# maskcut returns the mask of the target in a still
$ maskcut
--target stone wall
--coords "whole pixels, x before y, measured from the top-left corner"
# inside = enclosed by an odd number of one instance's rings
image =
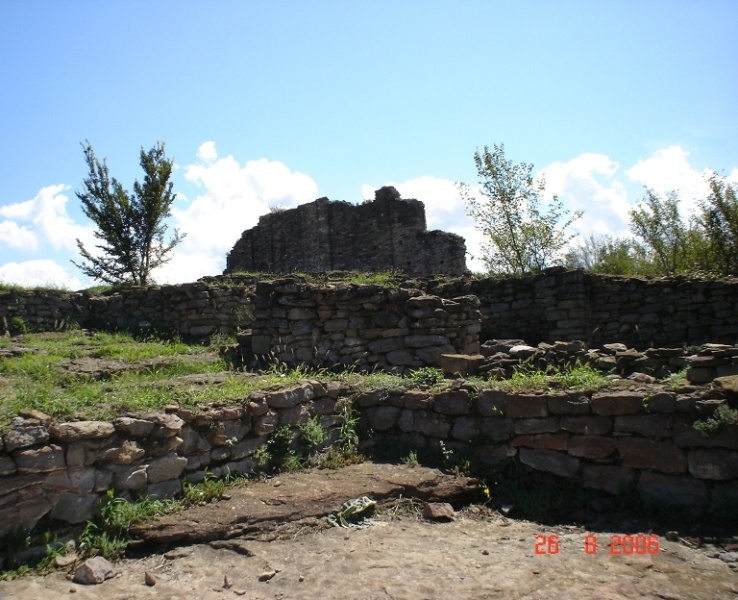
[[[401,372],[405,369],[439,364],[443,353],[478,353],[480,324],[477,297],[467,296],[448,299],[423,294],[418,288],[400,288],[388,289],[375,285],[340,284],[323,286],[301,283],[291,278],[281,281],[257,284],[255,296],[255,319],[252,325],[251,350],[254,355],[275,357],[286,364],[307,363],[315,366],[354,365],[362,370],[376,368]]]
[[[518,278],[484,279],[460,279],[450,283],[437,280],[428,284],[428,292],[442,296],[472,294],[479,297],[482,316],[482,340],[492,339],[519,338],[531,343],[582,340],[592,347],[618,342],[637,349],[686,345],[698,345],[708,342],[734,344],[738,339],[738,279],[712,280],[691,279],[686,277],[651,279],[606,276],[555,268],[538,275]]]
[[[250,323],[252,314],[253,280],[239,280],[227,284],[199,282],[183,285],[132,287],[107,295],[92,295],[87,292],[68,292],[52,290],[14,290],[0,291],[0,330],[14,334],[29,331],[49,331],[77,326],[96,328],[107,330],[127,330],[144,332],[156,332],[166,335],[176,334],[188,339],[205,339],[217,332],[230,334]]]
[[[539,275],[521,278],[479,279],[465,277],[411,280],[397,287],[394,293],[402,295],[404,289],[414,288],[445,299],[468,296],[479,297],[481,318],[480,340],[515,338],[531,343],[582,340],[592,348],[618,342],[632,348],[695,346],[708,342],[734,344],[738,341],[738,279],[700,280],[681,277],[655,280],[594,275],[578,271],[552,270]],[[223,278],[207,278],[192,284],[130,288],[105,296],[93,296],[85,292],[64,292],[49,290],[0,290],[0,330],[18,333],[21,322],[31,330],[55,330],[72,321],[82,326],[125,329],[151,328],[166,333],[176,332],[188,338],[205,339],[214,332],[234,333],[238,326],[249,327],[257,277],[231,276]],[[326,289],[319,298],[326,298],[343,284],[330,282],[326,276]],[[303,301],[310,303],[318,302],[313,289]],[[363,345],[375,338],[366,338]]]
[[[664,505],[679,505],[699,514],[709,507],[729,506],[738,502],[738,425],[727,426],[708,437],[701,437],[693,427],[695,420],[709,415],[725,401],[717,394],[640,389],[578,393],[513,394],[487,389],[478,392],[461,381],[435,394],[427,389],[399,389],[358,392],[339,382],[308,381],[280,390],[254,392],[234,406],[211,407],[199,414],[173,406],[161,414],[119,417],[112,422],[89,421],[58,423],[35,411],[26,411],[0,439],[0,536],[12,529],[56,521],[80,524],[93,515],[99,501],[110,488],[123,498],[172,496],[181,492],[183,481],[198,482],[211,472],[214,476],[255,472],[258,463],[255,452],[266,444],[271,433],[279,426],[290,426],[296,436],[300,424],[315,416],[328,432],[328,441],[336,441],[347,403],[359,412],[361,444],[366,450],[399,441],[418,449],[438,449],[440,440],[455,452],[469,452],[477,464],[490,467],[516,462],[523,468],[571,479],[587,487],[614,495],[633,488],[642,496]]]
[[[464,239],[458,235],[437,231],[427,232],[424,204],[417,200],[402,200],[394,188],[386,187],[377,191],[375,201],[357,205],[346,202],[331,202],[326,197],[290,210],[272,213],[261,217],[257,226],[244,232],[227,257],[226,274],[238,271],[288,273],[297,271],[319,273],[337,270],[383,271],[394,268],[411,275],[450,274],[462,274],[467,272],[465,257],[466,252]]]

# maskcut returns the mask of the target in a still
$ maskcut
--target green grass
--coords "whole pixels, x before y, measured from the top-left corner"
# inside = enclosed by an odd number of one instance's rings
[[[559,389],[596,390],[611,384],[610,380],[601,373],[588,365],[582,365],[571,368],[559,369],[550,368],[546,370],[534,369],[518,369],[509,380],[489,381],[488,386],[494,388],[516,393],[521,392]]]

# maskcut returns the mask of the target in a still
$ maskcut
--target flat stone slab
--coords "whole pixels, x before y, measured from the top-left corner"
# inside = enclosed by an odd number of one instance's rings
[[[244,539],[262,539],[275,536],[276,528],[285,523],[324,517],[339,508],[346,501],[366,495],[379,502],[392,498],[414,498],[429,502],[445,502],[458,507],[480,499],[481,485],[478,479],[444,474],[436,469],[419,466],[411,468],[401,465],[366,462],[334,470],[322,470],[320,486],[315,485],[315,472],[302,472],[283,474],[270,479],[254,482],[242,487],[234,486],[228,489],[229,499],[165,516],[131,528],[132,549],[151,546],[169,547],[201,543],[238,537]]]

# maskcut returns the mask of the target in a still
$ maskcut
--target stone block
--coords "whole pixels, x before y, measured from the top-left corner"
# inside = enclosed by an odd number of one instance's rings
[[[573,433],[588,435],[601,435],[608,434],[611,430],[612,426],[612,422],[610,418],[605,416],[576,416],[572,417],[561,417],[559,421],[559,425],[561,429]]]
[[[475,463],[490,466],[495,465],[515,456],[517,452],[516,448],[503,443],[502,445],[484,445],[477,447],[473,450],[473,456]]]
[[[62,447],[55,444],[51,444],[37,449],[30,449],[18,450],[13,453],[13,458],[19,473],[24,474],[40,473],[51,472],[65,467],[65,462],[64,451]]]
[[[455,416],[456,415],[464,415],[470,413],[470,397],[468,391],[462,389],[460,390],[453,390],[439,393],[435,395],[433,403],[433,410],[438,413]]]
[[[398,419],[401,409],[394,406],[377,406],[367,410],[367,415],[370,427],[378,431],[385,431],[394,428],[397,424]]]
[[[49,432],[47,428],[43,426],[26,426],[15,429],[9,431],[2,436],[6,452],[11,452],[16,449],[25,448],[39,444],[45,444],[49,439]]]
[[[91,493],[78,494],[76,493],[66,493],[62,494],[50,494],[49,498],[53,505],[50,515],[52,519],[63,521],[72,524],[80,524],[91,519],[94,515],[99,497],[97,494]]]
[[[396,366],[422,366],[413,352],[406,350],[397,350],[388,353],[386,357],[389,364]]]
[[[451,425],[448,420],[444,415],[422,411],[416,411],[414,418],[415,431],[424,435],[437,438],[446,439],[451,429]]]
[[[296,426],[306,422],[310,419],[310,415],[309,408],[305,405],[298,405],[296,406],[278,411],[277,415],[279,420],[279,425]]]
[[[71,469],[55,472],[47,475],[42,484],[43,489],[52,492],[63,493],[68,492],[80,494],[91,492],[95,486],[96,472],[95,468],[87,467],[89,468]]]
[[[147,474],[149,484],[155,484],[170,479],[178,478],[181,474],[187,465],[187,459],[174,453],[171,453],[154,460],[149,463]]]
[[[504,412],[505,416],[513,418],[540,418],[548,416],[548,406],[547,397],[543,396],[535,395],[517,394],[519,395],[510,395],[505,398],[505,407]]]
[[[508,396],[506,393],[494,390],[482,390],[479,395],[476,402],[477,409],[480,415],[487,417],[501,416],[504,414],[505,406],[505,402]]]
[[[575,477],[579,471],[580,465],[579,459],[557,451],[520,448],[519,453],[519,458],[521,463],[536,470],[547,472],[563,477],[570,478]]]
[[[147,465],[137,465],[135,466],[130,466],[113,469],[114,476],[113,479],[114,486],[116,490],[141,490],[147,485]]]
[[[243,421],[237,419],[235,420],[214,421],[214,426],[208,434],[207,441],[214,447],[235,443],[241,440],[250,429]]]
[[[444,346],[450,343],[450,341],[448,337],[440,335],[422,335],[416,334],[414,335],[407,335],[404,339],[405,346],[409,348],[425,348],[429,346]]]
[[[128,440],[118,446],[101,451],[98,455],[98,461],[102,463],[110,463],[122,465],[126,465],[131,464],[145,456],[145,451],[136,441]]]
[[[557,417],[548,417],[546,418],[528,418],[515,420],[514,427],[515,434],[522,435],[529,434],[550,433],[559,432],[559,425]]]
[[[172,479],[163,481],[148,485],[146,489],[145,496],[153,500],[177,497],[182,493],[182,482],[178,479]]]
[[[510,444],[516,447],[523,447],[539,449],[566,451],[570,434],[563,432],[558,433],[544,433],[536,435],[519,435],[514,437]]]
[[[425,410],[430,408],[433,403],[433,398],[431,397],[430,393],[423,390],[409,390],[402,395],[402,406],[411,410]]]
[[[128,437],[147,437],[152,431],[154,427],[154,423],[148,420],[140,419],[129,417],[121,417],[113,420],[113,425],[118,432]]]
[[[614,426],[614,435],[636,434],[647,437],[660,438],[670,438],[672,434],[673,419],[672,415],[656,413],[656,414],[623,415],[615,417]]]
[[[0,508],[0,536],[15,530],[20,529],[30,530],[34,528],[38,522],[48,514],[52,508],[51,502],[43,496],[36,496],[20,502],[15,502]]]
[[[654,413],[673,413],[676,409],[676,394],[669,392],[658,392],[648,397],[648,411]]]
[[[483,436],[495,441],[502,441],[507,440],[513,435],[514,423],[513,419],[498,417],[496,418],[486,418],[482,419],[480,434]]]
[[[579,395],[553,395],[548,397],[548,409],[551,414],[556,415],[582,415],[589,414],[590,410],[590,401],[587,396]]]
[[[314,395],[313,387],[306,383],[274,392],[267,396],[267,402],[270,408],[276,409],[289,408],[299,404],[313,399]]]
[[[6,455],[0,455],[0,476],[5,476],[14,474],[17,471],[15,463],[10,456]]]
[[[440,357],[440,369],[446,374],[464,377],[477,374],[480,366],[484,363],[484,356],[479,354],[475,355],[455,354],[442,354]]]
[[[115,428],[113,424],[109,422],[99,421],[77,421],[52,425],[49,429],[50,437],[56,440],[67,443],[83,440],[100,440],[112,436],[115,432]]]
[[[466,417],[462,416],[455,419],[451,432],[451,436],[455,439],[462,441],[468,442],[479,436],[481,428],[481,424],[479,419],[474,417]]]
[[[647,472],[642,472],[637,485],[638,491],[643,498],[666,505],[686,506],[700,508],[704,506],[708,499],[708,489],[703,481],[687,476],[669,475]]]
[[[184,420],[172,413],[158,413],[148,416],[146,420],[150,421],[154,426],[151,432],[147,437],[150,439],[161,440],[178,436],[185,424]]]
[[[618,448],[618,441],[610,437],[590,435],[572,436],[569,441],[568,447],[568,451],[571,455],[587,459],[598,460],[612,456]]]
[[[612,415],[635,414],[642,412],[644,407],[643,400],[644,398],[643,393],[636,392],[624,391],[622,392],[601,392],[593,394],[591,401],[591,406],[592,412],[598,415]]]
[[[625,467],[610,465],[594,465],[584,464],[582,474],[582,482],[585,487],[597,489],[605,491],[611,494],[619,494],[624,493],[633,482],[634,478],[634,470]]]
[[[711,449],[713,450],[694,449],[688,453],[688,461],[689,471],[692,476],[699,479],[722,480],[738,479],[738,453],[728,450]]]
[[[659,471],[666,473],[682,473],[687,471],[687,463],[685,455],[680,449],[670,442],[638,438],[621,438],[618,443],[618,450],[625,466],[642,469],[647,469]]]

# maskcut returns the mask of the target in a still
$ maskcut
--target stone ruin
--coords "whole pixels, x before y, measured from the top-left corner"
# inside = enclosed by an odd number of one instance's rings
[[[465,240],[460,236],[442,231],[427,231],[424,204],[416,199],[402,199],[395,187],[383,187],[375,192],[375,199],[359,205],[322,198],[294,209],[274,212],[261,217],[257,226],[244,232],[227,257],[226,274],[247,271],[282,273],[296,272],[319,273],[339,270],[348,271],[380,271],[395,269],[413,276],[424,276],[436,274],[461,275],[467,273]]]

